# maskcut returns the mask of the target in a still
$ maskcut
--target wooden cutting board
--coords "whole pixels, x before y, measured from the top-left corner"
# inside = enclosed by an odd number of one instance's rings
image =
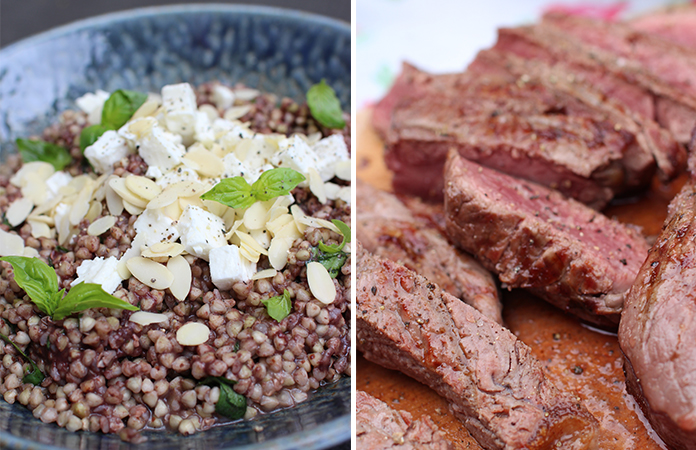
[[[503,292],[505,323],[521,340],[528,344],[547,370],[548,375],[558,388],[576,395],[595,416],[601,424],[600,448],[606,450],[649,450],[666,448],[649,426],[633,398],[626,393],[622,356],[615,334],[600,331],[580,322],[573,317],[522,291],[515,290]],[[357,387],[384,401],[395,409],[408,411],[416,418],[428,414],[458,449],[477,449],[481,448],[449,410],[446,401],[429,388],[395,371],[388,370],[366,360],[358,353],[357,366]],[[608,215],[621,221],[641,226],[646,236],[657,236],[666,215],[668,203],[684,183],[684,177],[667,186],[655,181],[650,191],[637,198],[626,200],[603,211]],[[375,186],[387,190],[391,190],[391,174],[384,164],[382,143],[370,125],[371,110],[359,112],[357,119],[357,177]]]

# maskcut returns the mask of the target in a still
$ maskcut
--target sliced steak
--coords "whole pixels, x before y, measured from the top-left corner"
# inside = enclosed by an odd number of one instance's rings
[[[361,450],[385,450],[389,449],[412,450],[418,449],[447,450],[452,449],[453,445],[446,439],[429,416],[423,416],[419,419],[414,421],[410,413],[403,411],[396,411],[383,402],[362,391],[357,391],[356,398],[356,436],[357,448]]]
[[[545,377],[541,364],[533,356],[530,349],[510,332],[469,306],[443,291],[433,283],[396,263],[372,255],[357,244],[357,346],[366,358],[387,368],[398,370],[429,386],[448,400],[452,410],[482,447],[489,449],[520,449],[585,448],[594,438],[598,422],[571,396],[561,392]]]
[[[593,117],[558,113],[569,103],[567,109],[581,109],[581,103],[564,94],[548,90],[541,85],[507,83],[496,75],[493,80],[478,77],[478,82],[440,93],[431,91],[428,96],[416,99],[404,99],[393,111],[385,158],[388,166],[394,173],[394,185],[396,191],[437,199],[442,197],[442,167],[449,149],[456,148],[462,156],[508,173],[536,180],[543,184],[555,187],[584,202],[601,208],[617,192],[625,190],[627,181],[637,177],[625,175],[624,157],[635,153],[636,142],[633,135],[623,130],[616,129],[613,123]],[[642,183],[654,167],[649,158],[640,173]]]
[[[502,306],[495,281],[490,272],[484,268],[471,256],[454,248],[447,240],[446,236],[429,221],[417,216],[392,194],[378,190],[363,182],[357,182],[357,237],[368,251],[404,265],[442,287],[447,292],[469,304],[496,322],[502,324]],[[414,205],[421,214],[424,209]],[[417,200],[412,200],[410,204],[417,204]]]
[[[445,205],[448,233],[452,241],[475,256],[487,268],[497,274],[504,285],[510,288],[524,288],[555,305],[581,318],[599,325],[613,327],[617,325],[625,296],[647,254],[648,246],[640,233],[546,187],[495,171],[466,160],[451,152],[445,171]]]
[[[673,43],[679,45],[692,49],[696,49],[696,7],[692,4],[681,4],[671,6],[659,11],[654,11],[647,14],[631,20],[628,24],[631,28],[656,36]]]
[[[656,431],[672,449],[696,449],[696,322],[696,179],[692,177],[669,205],[668,216],[662,231],[649,253],[626,299],[618,334],[621,348],[626,358],[624,367],[627,378],[627,389],[637,400]]]

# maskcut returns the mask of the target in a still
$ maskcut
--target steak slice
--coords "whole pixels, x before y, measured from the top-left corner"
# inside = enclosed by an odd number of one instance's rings
[[[696,449],[696,338],[696,180],[693,176],[671,202],[662,232],[653,246],[626,298],[618,334],[620,346],[626,358],[624,366],[627,378],[627,389],[637,400],[656,431],[671,449]]]
[[[357,347],[367,359],[388,368],[398,370],[429,386],[448,400],[452,410],[482,447],[489,449],[547,449],[557,444],[562,448],[585,448],[594,438],[598,424],[593,416],[571,396],[561,392],[545,377],[541,364],[533,356],[530,349],[510,332],[469,306],[445,292],[431,282],[400,265],[371,255],[357,243]]]
[[[383,402],[362,391],[357,391],[356,398],[356,436],[357,448],[361,450],[383,450],[397,448],[403,450],[421,449],[448,450],[453,448],[452,444],[444,437],[430,417],[426,415],[413,422],[411,414],[405,411],[396,411]]]
[[[672,5],[658,11],[653,11],[648,14],[633,19],[627,24],[633,29],[656,36],[667,41],[692,49],[696,49],[696,9],[693,4],[681,4],[677,5]]]
[[[624,157],[636,153],[634,136],[623,130],[616,129],[613,123],[588,116],[559,114],[567,104],[572,103],[567,109],[581,109],[581,103],[567,95],[549,90],[539,85],[509,83],[496,76],[492,79],[480,79],[474,84],[461,83],[459,88],[440,93],[431,89],[429,95],[421,98],[402,100],[392,113],[392,125],[387,140],[386,163],[394,173],[393,183],[397,191],[433,199],[442,199],[442,167],[449,149],[456,148],[462,156],[493,168],[555,187],[584,202],[601,208],[616,193],[625,190],[627,181],[638,177],[625,175]],[[649,157],[642,168],[639,184],[649,177],[654,165]]]
[[[487,268],[496,273],[507,288],[524,288],[562,309],[586,320],[602,326],[615,327],[618,323],[624,297],[647,254],[648,246],[640,233],[546,187],[495,171],[466,160],[451,152],[445,170],[445,205],[448,233],[452,241],[475,256]]]
[[[393,194],[378,190],[363,182],[357,181],[357,237],[367,250],[380,256],[402,264],[440,286],[447,292],[472,306],[496,322],[502,324],[502,307],[495,282],[490,272],[482,267],[473,257],[454,248],[447,240],[446,236],[430,222],[416,216]],[[411,204],[418,203],[415,199]]]

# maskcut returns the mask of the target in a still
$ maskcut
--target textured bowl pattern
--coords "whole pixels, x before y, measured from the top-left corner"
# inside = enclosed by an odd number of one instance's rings
[[[252,87],[302,100],[307,89],[323,78],[336,90],[345,111],[350,107],[350,28],[348,24],[309,14],[279,9],[224,5],[185,5],[176,7],[147,8],[102,16],[61,27],[14,44],[0,51],[0,159],[15,149],[13,139],[39,133],[66,109],[75,108],[74,100],[86,92],[124,88],[145,91],[157,91],[165,84],[185,81],[196,84],[216,79],[229,83],[242,82]],[[344,378],[337,383],[322,388],[305,403],[251,420],[228,424],[188,437],[161,431],[145,432],[148,442],[136,446],[121,442],[118,436],[82,432],[72,433],[53,424],[43,424],[21,405],[10,405],[0,400],[0,448],[29,449],[54,449],[59,448],[113,450],[131,448],[158,449],[195,449],[208,450],[230,448],[275,450],[295,448],[306,450],[325,448],[347,441],[350,437],[350,379]]]

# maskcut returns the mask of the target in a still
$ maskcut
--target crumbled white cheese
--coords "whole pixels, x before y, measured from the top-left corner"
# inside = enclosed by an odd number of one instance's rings
[[[149,166],[156,166],[161,172],[165,172],[180,164],[186,150],[184,146],[177,142],[173,135],[167,132],[158,125],[154,125],[147,134],[136,140],[136,146],[139,154]]]
[[[195,115],[194,136],[195,140],[202,143],[206,145],[212,144],[215,140],[216,136],[210,121],[210,119],[206,113],[201,111],[197,111]]]
[[[215,104],[219,109],[226,109],[232,106],[235,100],[235,95],[233,91],[229,88],[225,86],[221,85],[215,85],[212,90],[211,98]]]
[[[156,184],[163,188],[176,183],[187,181],[194,181],[198,182],[201,181],[196,171],[188,167],[181,165],[171,170],[156,180]]]
[[[118,272],[117,267],[118,261],[116,257],[112,256],[106,259],[99,257],[89,260],[84,260],[77,269],[78,278],[71,283],[72,287],[82,282],[99,284],[107,293],[112,294],[121,284],[122,279]]]
[[[173,220],[168,217],[157,210],[148,209],[143,212],[134,223],[134,228],[138,236],[142,237],[142,245],[149,247],[157,243],[164,242],[173,242],[177,240],[180,234]]]
[[[162,87],[162,97],[164,114],[166,126],[169,131],[183,136],[193,136],[197,110],[196,97],[194,90],[189,83],[181,83],[179,84],[169,85]]]
[[[105,101],[109,98],[110,94],[102,90],[98,90],[94,93],[87,93],[76,100],[76,105],[84,112],[88,115],[87,119],[90,124],[100,124],[101,120],[102,112]]]
[[[225,235],[225,226],[223,220],[219,217],[199,207],[192,205],[187,205],[180,218],[177,225],[178,230],[181,236],[181,243],[185,248],[187,252],[201,258],[208,260],[210,250],[228,244]]]
[[[323,181],[327,181],[334,177],[335,173],[335,166],[338,161],[348,161],[350,158],[346,144],[342,135],[338,134],[334,134],[321,140],[314,145],[313,150],[316,156],[317,160],[316,168],[320,175]]]
[[[315,153],[303,139],[298,136],[293,137],[281,140],[278,144],[280,150],[272,159],[273,165],[280,167],[288,167],[308,177],[309,169],[318,167],[318,161]]]
[[[60,188],[67,185],[73,178],[69,173],[62,171],[57,171],[46,180],[46,185],[48,193],[48,200],[55,198],[59,193]]]
[[[101,135],[95,143],[85,149],[84,155],[97,173],[106,173],[111,171],[114,164],[124,158],[131,152],[126,140],[115,131],[109,130]]]
[[[226,245],[209,250],[209,256],[211,280],[216,287],[223,290],[229,290],[237,282],[244,282],[249,281],[256,271],[256,264],[241,257],[238,246],[234,245]]]

